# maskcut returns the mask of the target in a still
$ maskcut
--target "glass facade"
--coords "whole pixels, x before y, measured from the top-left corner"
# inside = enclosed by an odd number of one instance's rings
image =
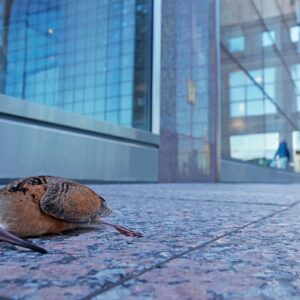
[[[1,28],[1,47],[0,60],[1,76],[0,92],[12,96],[59,108],[67,111],[101,120],[126,126],[149,130],[151,126],[151,90],[152,0],[146,0],[75,0],[54,0],[42,1],[18,0],[10,1],[1,1],[0,12],[2,17]]]
[[[265,91],[267,91],[268,95],[272,95],[274,98],[275,90],[275,68],[267,68],[263,70],[250,70],[249,74],[252,78],[247,77],[244,72],[240,71],[234,71],[229,74],[229,87],[230,113],[231,117],[236,117],[255,116],[268,114],[272,114],[276,112],[276,107],[271,102],[266,99],[262,90],[258,85],[263,84]],[[254,78],[255,82],[254,83],[251,79]]]
[[[222,157],[228,159],[236,159],[271,167],[277,167],[278,158],[275,154],[280,141],[286,140],[291,156],[287,169],[291,171],[300,171],[300,141],[299,137],[300,121],[300,74],[299,29],[299,1],[269,0],[220,0],[221,30],[221,69],[222,133]]]

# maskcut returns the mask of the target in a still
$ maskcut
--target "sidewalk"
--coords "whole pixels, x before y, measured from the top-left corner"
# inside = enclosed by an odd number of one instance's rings
[[[102,230],[79,230],[61,235],[32,239],[35,243],[49,250],[49,254],[43,255],[5,244],[0,242],[0,299],[52,300],[59,299],[105,300],[114,299],[273,299],[300,299],[300,185],[277,185],[251,184],[247,185],[217,184],[140,184],[136,185],[97,185],[90,186],[106,199],[113,212],[107,220],[143,232],[144,238],[130,238],[121,235],[107,227]]]

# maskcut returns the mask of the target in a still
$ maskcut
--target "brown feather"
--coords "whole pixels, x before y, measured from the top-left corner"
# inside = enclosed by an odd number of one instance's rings
[[[83,227],[88,224],[98,224],[102,223],[112,227],[121,233],[130,236],[143,236],[138,232],[133,231],[118,225],[105,222],[99,219],[107,216],[112,212],[107,206],[105,200],[88,187],[79,183],[59,177],[49,176],[34,176],[14,181],[0,189],[0,229],[1,227],[0,237],[5,240],[33,250],[43,252],[44,250],[21,240],[17,237],[38,236],[45,234],[53,234],[78,227]]]

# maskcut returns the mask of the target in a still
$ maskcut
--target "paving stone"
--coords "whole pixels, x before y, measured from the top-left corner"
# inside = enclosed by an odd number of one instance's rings
[[[299,184],[160,184],[158,189],[156,184],[141,184],[139,185],[114,185],[114,189],[110,186],[103,186],[100,188],[104,196],[118,196],[131,197],[133,196],[143,198],[152,198],[163,199],[168,198],[169,200],[176,199],[183,199],[207,201],[232,202],[242,202],[261,203],[279,205],[286,205],[292,203],[297,199],[299,192]]]
[[[300,224],[300,204],[293,208],[251,225],[237,234],[229,235],[201,248],[173,260],[140,276],[136,279],[129,281],[122,285],[103,294],[93,298],[93,300],[113,299],[218,299],[286,299],[293,300],[300,299],[300,252],[299,248],[300,242],[299,232]]]
[[[207,268],[212,268],[211,272],[218,272],[217,261],[225,265],[224,278],[230,278],[232,257],[228,252],[220,250],[225,239],[227,247],[232,246],[232,254],[236,248],[233,237],[246,244],[244,252],[247,248],[247,240],[246,229],[241,233],[238,229],[262,218],[277,219],[277,214],[271,218],[272,214],[284,209],[297,200],[296,190],[300,186],[290,185],[277,186],[271,185],[183,184],[150,184],[146,185],[95,185],[91,186],[107,199],[109,205],[114,211],[108,220],[143,232],[145,236],[139,239],[125,237],[108,228],[97,230],[82,229],[56,236],[47,236],[30,240],[50,250],[48,255],[42,255],[1,243],[0,250],[2,254],[0,258],[0,296],[16,299],[87,299],[102,294],[103,299],[126,299],[131,297],[139,299],[150,299],[154,298],[167,299],[164,295],[180,299],[201,299],[200,295],[217,299],[219,293],[223,298],[226,293],[211,282],[211,293],[207,294],[207,289],[201,290],[201,283],[205,280],[199,268],[207,263],[203,250],[211,247],[215,257]],[[265,222],[261,222],[258,228],[254,225],[252,235],[258,238],[248,246],[254,247],[261,242],[259,233],[263,231]],[[153,273],[157,271],[161,281],[153,283]],[[180,276],[176,272],[177,268],[190,277]],[[194,250],[206,243],[213,245]],[[184,269],[183,265],[188,262],[191,269]],[[229,237],[213,241],[229,233]],[[160,264],[164,266],[160,269],[152,269]],[[174,264],[171,274],[167,269]],[[181,254],[195,250],[185,256]],[[129,280],[138,275],[136,280]],[[200,253],[200,258],[194,253]],[[187,292],[182,291],[187,286]],[[293,211],[293,206],[288,211]],[[163,263],[170,260],[168,264]]]

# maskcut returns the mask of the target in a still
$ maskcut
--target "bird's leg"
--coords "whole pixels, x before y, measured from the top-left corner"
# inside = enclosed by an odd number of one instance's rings
[[[12,234],[4,229],[0,227],[0,240],[7,242],[11,244],[18,245],[18,246],[33,250],[34,251],[45,254],[48,251],[31,243],[21,239],[18,237]]]
[[[119,232],[124,235],[134,237],[142,237],[143,235],[142,233],[128,229],[122,226],[106,222],[101,219],[100,218],[99,222],[106,225],[110,226],[114,228]]]

